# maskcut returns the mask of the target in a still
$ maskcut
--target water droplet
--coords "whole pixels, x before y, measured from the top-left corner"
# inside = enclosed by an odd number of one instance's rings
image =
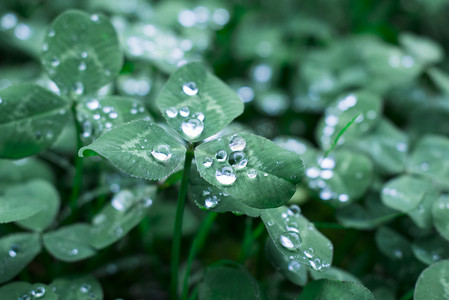
[[[178,114],[178,110],[175,107],[171,107],[167,109],[166,112],[167,117],[171,118],[175,118]]]
[[[201,135],[202,131],[203,133],[204,126],[203,122],[201,120],[194,118],[189,118],[181,124],[181,129],[184,134],[185,135],[189,138],[193,139],[196,138]]]
[[[81,95],[84,91],[84,85],[80,82],[76,82],[73,90],[76,95]]]
[[[320,164],[321,168],[326,169],[333,169],[335,166],[335,161],[332,159],[327,157],[323,159],[322,160]]]
[[[298,205],[294,204],[289,207],[290,211],[294,214],[292,215],[299,215],[301,213],[301,209]]]
[[[49,38],[50,37],[54,37],[55,36],[55,32],[52,28],[48,33]]]
[[[133,203],[134,196],[131,192],[127,190],[123,190],[116,194],[113,198],[111,202],[112,206],[117,210],[123,212],[130,208]]]
[[[36,287],[35,289],[31,291],[32,296],[34,296],[36,298],[41,298],[45,295],[45,291],[46,292],[44,287],[40,286],[41,287]]]
[[[13,13],[6,13],[1,19],[0,24],[1,22],[1,27],[5,29],[9,29],[15,27],[17,24],[18,19],[16,15]]]
[[[400,259],[401,258],[403,257],[403,252],[399,249],[395,249],[393,254],[394,254],[395,257]]]
[[[84,52],[81,52],[81,57],[83,58],[87,58],[88,57],[88,53],[86,51],[82,51]]]
[[[118,226],[114,228],[114,234],[117,236],[121,236],[123,233],[123,229],[119,226]]]
[[[11,258],[13,258],[17,256],[19,249],[17,245],[12,245],[8,252],[8,253]]]
[[[420,169],[423,171],[428,171],[430,166],[428,162],[422,162],[420,165]]]
[[[332,178],[333,176],[334,175],[332,170],[323,170],[320,172],[320,176],[321,178],[326,180]]]
[[[70,253],[72,255],[77,255],[79,252],[79,250],[75,248],[73,248]]]
[[[169,145],[165,144],[161,144],[154,146],[151,152],[152,156],[159,161],[164,162],[168,160],[169,160],[172,155],[171,149]]]
[[[118,113],[116,112],[111,112],[109,115],[110,118],[112,119],[116,119],[118,117]]]
[[[82,62],[78,65],[80,66],[77,68],[81,71],[82,71],[86,70],[87,66],[86,63]]]
[[[184,107],[180,109],[179,114],[183,117],[188,117],[190,113],[190,109],[188,107]]]
[[[182,87],[183,92],[187,95],[189,96],[193,96],[197,94],[198,93],[198,89],[195,82],[186,82]]]
[[[255,169],[249,169],[247,172],[247,176],[251,179],[252,179],[256,178],[257,174],[257,170]]]
[[[42,46],[42,51],[44,52],[48,51],[49,47],[47,43],[44,43]]]
[[[92,221],[94,225],[99,225],[105,221],[106,221],[106,216],[103,214],[100,214],[96,215],[93,219],[93,221]]]
[[[80,292],[86,294],[84,293],[88,293],[90,291],[91,287],[90,285],[85,283],[86,284],[82,284],[80,288]]]
[[[319,176],[320,175],[320,171],[319,169],[315,167],[311,167],[306,170],[306,173],[307,177],[311,178],[315,178]]]
[[[204,121],[205,117],[203,113],[202,112],[198,112],[194,114],[191,116],[194,118],[200,119],[198,120]]]
[[[396,144],[396,149],[400,152],[406,152],[408,148],[406,143],[402,142]]]
[[[31,296],[30,298],[29,294],[25,294],[21,295],[18,299],[19,300],[31,300]]]
[[[240,151],[235,151],[237,152],[232,152],[229,157],[229,162],[234,168],[239,169],[246,167],[248,161],[245,157],[244,153]]]
[[[226,160],[227,156],[227,152],[224,150],[220,150],[215,154],[215,159],[216,157],[217,161],[222,162]]]
[[[271,219],[267,221],[267,225],[271,227],[272,226],[274,225],[274,220]]]
[[[213,163],[213,159],[210,157],[205,157],[203,164],[204,167],[209,168],[212,164]]]
[[[244,138],[237,135],[235,135],[230,139],[229,144],[229,146],[232,151],[241,151],[245,149],[246,145],[246,141]]]
[[[86,105],[90,110],[94,110],[99,108],[100,106],[100,104],[98,100],[94,99],[86,103]]]
[[[95,14],[91,15],[90,19],[95,22],[98,22],[99,20],[99,15]]]
[[[219,182],[224,185],[229,185],[233,184],[236,180],[237,179],[233,169],[234,168],[226,166],[221,169],[222,170],[218,169],[217,168],[215,176],[218,182]]]
[[[60,62],[57,58],[53,58],[51,61],[51,66],[56,67],[60,64]]]
[[[283,247],[290,250],[294,250],[299,248],[301,246],[302,240],[298,232],[291,231],[287,231],[287,232],[282,233],[279,238],[279,241]]]
[[[338,200],[341,202],[347,202],[349,200],[349,196],[346,194],[341,194],[338,196]]]
[[[298,262],[294,260],[293,260],[288,263],[288,270],[292,272],[296,272],[300,270],[301,266],[302,265]]]
[[[142,201],[144,207],[148,208],[149,207],[153,204],[153,200],[150,198],[144,198]]]
[[[303,251],[305,252],[303,252],[306,257],[308,258],[312,258],[314,255],[314,250],[313,248],[309,248],[307,249]]]
[[[319,258],[315,258],[317,259],[311,260],[309,262],[310,266],[315,270],[321,270],[322,267],[321,262]]]
[[[217,206],[219,202],[219,199],[215,196],[214,195],[205,199],[205,205],[208,209],[213,208]]]

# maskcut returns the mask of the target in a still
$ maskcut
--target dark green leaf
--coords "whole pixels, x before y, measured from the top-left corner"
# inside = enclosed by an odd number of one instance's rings
[[[103,300],[103,293],[102,288],[99,282],[92,276],[88,275],[88,276],[79,277],[75,277],[59,278],[54,280],[51,284],[60,300],[89,300],[93,299],[98,300]]]
[[[433,217],[433,222],[435,227],[442,237],[449,241],[449,195],[445,194],[440,196],[439,200],[433,203],[432,213]]]
[[[0,90],[0,130],[2,133],[0,136],[0,157],[17,159],[32,155],[40,152],[51,146],[56,140],[60,134],[68,117],[69,109],[69,102],[40,86],[33,84],[18,84]]]
[[[38,283],[32,284],[25,282],[17,281],[6,285],[0,288],[0,294],[2,297],[2,299],[9,299],[13,300],[17,299],[22,300],[32,299],[51,300],[59,300],[59,299],[55,292],[48,286],[44,284]]]
[[[320,280],[313,281],[306,285],[299,297],[298,300],[336,300],[334,299],[343,300],[375,300],[373,294],[365,287],[359,283],[351,282],[339,281],[327,279],[322,279]]]
[[[406,261],[412,257],[412,254],[410,242],[404,237],[398,233],[391,229],[387,227],[380,227],[376,232],[375,238],[378,249],[386,256],[390,259],[395,260],[399,260],[403,259]]]
[[[419,239],[412,244],[412,249],[415,256],[418,260],[428,265],[430,265],[441,259],[449,259],[449,243],[438,235],[434,235],[429,237]]]
[[[150,121],[139,120],[121,125],[105,133],[90,145],[80,149],[79,156],[85,156],[100,155],[108,160],[115,166],[121,170],[133,176],[153,180],[158,180],[169,175],[184,161],[186,149],[184,145],[175,138],[167,133],[163,128]]]
[[[117,35],[113,27],[107,18],[101,15],[90,15],[84,12],[74,10],[70,10],[62,14],[54,20],[49,30],[43,47],[42,58],[42,63],[49,75],[57,84],[63,93],[76,97],[94,92],[111,81],[118,73],[121,68],[123,59]]]
[[[213,135],[221,130],[243,112],[243,104],[237,94],[219,79],[207,71],[203,65],[199,63],[190,63],[181,67],[172,75],[167,83],[163,88],[157,99],[157,105],[170,126],[179,133],[187,140],[193,142],[202,140]]]
[[[211,184],[217,187],[223,192],[234,198],[241,200],[244,204],[256,208],[268,208],[281,206],[289,200],[296,190],[296,186],[301,180],[303,176],[304,165],[300,156],[289,151],[281,148],[272,142],[264,138],[250,134],[236,134],[201,144],[195,150],[196,163],[201,176]]]
[[[33,260],[36,255],[40,253],[41,249],[41,244],[39,234],[35,233],[16,233],[5,236],[0,239],[0,284],[13,278]]]

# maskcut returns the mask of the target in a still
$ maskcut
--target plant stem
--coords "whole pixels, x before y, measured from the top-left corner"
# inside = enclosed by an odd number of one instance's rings
[[[210,212],[204,219],[201,224],[198,232],[192,243],[190,250],[186,268],[183,284],[183,288],[182,299],[184,300],[188,299],[188,281],[190,274],[192,264],[195,257],[198,252],[202,247],[205,242],[211,227],[211,226],[218,214],[214,212]]]
[[[78,209],[78,198],[82,187],[83,175],[83,159],[78,156],[78,151],[83,145],[81,138],[81,132],[82,130],[80,125],[76,118],[76,102],[73,102],[72,107],[71,107],[76,129],[77,148],[75,156],[75,172],[72,185],[72,189],[69,202],[72,212],[71,216],[76,216]]]
[[[171,277],[170,294],[172,300],[178,299],[177,294],[178,280],[180,257],[181,244],[182,232],[183,216],[188,185],[191,165],[194,154],[193,151],[193,145],[189,144],[186,154],[184,165],[182,181],[178,195],[175,225],[173,235],[173,239],[171,257]]]
[[[243,241],[240,254],[239,260],[242,264],[250,254],[253,241],[253,231],[252,233],[253,218],[251,217],[246,217],[245,224],[245,229]]]
[[[410,290],[399,299],[400,300],[408,300],[413,298],[414,292],[414,288]]]

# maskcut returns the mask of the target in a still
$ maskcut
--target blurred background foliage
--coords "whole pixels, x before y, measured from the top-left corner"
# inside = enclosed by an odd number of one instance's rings
[[[97,96],[114,95],[128,96],[137,100],[133,107],[140,112],[147,110],[156,121],[162,121],[154,101],[166,79],[177,67],[188,61],[203,61],[238,93],[245,105],[245,113],[237,119],[236,129],[252,131],[304,156],[308,176],[291,201],[301,205],[302,211],[334,244],[334,265],[339,269],[338,276],[362,282],[380,299],[398,299],[412,289],[419,274],[425,266],[449,256],[446,227],[434,224],[441,236],[432,225],[437,218],[431,208],[441,193],[447,192],[449,115],[449,82],[447,52],[449,45],[449,0],[392,0],[241,1],[50,0],[2,0],[0,4],[0,89],[19,82],[36,82],[58,93],[58,88],[45,74],[39,62],[44,37],[52,20],[66,9],[75,8],[108,16],[118,33],[126,59],[120,74],[113,83],[100,90]],[[47,282],[60,275],[93,273],[101,282],[107,299],[114,297],[152,299],[165,299],[167,295],[170,243],[176,202],[176,189],[171,189],[179,173],[159,185],[158,199],[146,219],[124,238],[92,258],[73,264],[56,261],[43,252],[17,277],[23,280]],[[257,234],[246,253],[241,248],[248,236],[245,232],[259,228],[261,220],[220,213],[193,269],[191,279],[193,286],[200,280],[205,266],[219,259],[243,261],[272,299],[291,299],[298,295],[304,280],[287,280],[271,267],[265,255],[265,232]],[[0,186],[4,187],[39,177],[53,183],[59,190],[62,202],[59,224],[71,224],[67,204],[74,167],[71,162],[76,149],[73,126],[69,125],[52,149],[33,157],[16,161],[0,160]],[[113,195],[144,183],[119,173],[106,162],[92,160],[85,163],[85,179],[80,204],[82,212],[77,221],[89,221]],[[429,204],[410,207],[417,212],[403,211],[395,205],[398,194],[417,184],[435,194]],[[185,216],[183,256],[204,215],[191,200]],[[78,117],[83,124],[85,143],[105,130],[102,123],[86,124],[81,113]],[[359,113],[355,123],[345,133],[328,158],[321,158],[342,128]],[[0,226],[1,235],[17,231],[16,225],[9,224]]]

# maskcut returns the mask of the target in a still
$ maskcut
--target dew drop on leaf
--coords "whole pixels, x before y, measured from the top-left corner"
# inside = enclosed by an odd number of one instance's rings
[[[188,107],[184,107],[182,108],[181,108],[179,112],[180,116],[184,117],[188,117],[190,113],[190,109]]]
[[[81,57],[83,58],[87,58],[88,54],[86,51],[82,51],[84,52],[81,52]]]
[[[200,120],[203,122],[205,118],[204,114],[202,112],[198,112],[194,114],[193,113],[192,117]]]
[[[96,14],[92,14],[94,15],[91,15],[90,19],[94,22],[99,22],[99,16]]]
[[[198,93],[198,89],[195,82],[186,82],[182,87],[183,92],[187,95],[189,96],[193,96],[197,94]]]
[[[218,182],[219,182],[224,185],[229,185],[233,184],[236,180],[237,179],[233,169],[234,168],[226,166],[221,169],[217,169],[216,172],[215,176]]]
[[[166,112],[167,117],[171,118],[175,118],[178,114],[178,110],[175,107],[171,107],[167,109]]]
[[[40,286],[41,287],[36,287],[35,289],[31,291],[32,296],[35,298],[41,298],[45,295],[45,291],[46,292],[44,287]]]
[[[73,92],[77,95],[81,95],[84,91],[84,85],[80,82],[76,82],[74,87]]]
[[[203,166],[207,168],[208,168],[212,165],[213,161],[211,157],[207,157],[204,159]]]
[[[303,251],[305,252],[303,252],[306,257],[308,258],[312,258],[314,255],[314,250],[313,248],[309,248],[307,249]]]
[[[296,272],[300,270],[301,266],[302,265],[298,262],[294,260],[293,260],[288,263],[288,270],[294,272]]]
[[[79,70],[82,71],[86,70],[87,66],[86,63],[82,62],[81,62],[78,67]]]
[[[152,156],[157,160],[161,162],[165,162],[165,161],[169,160],[172,155],[171,149],[169,145],[165,144],[159,144],[155,146],[154,146],[151,152]]]
[[[88,293],[90,291],[91,287],[90,285],[85,283],[86,284],[82,284],[80,288],[80,292],[84,294]]]
[[[116,194],[113,198],[111,202],[111,204],[116,210],[121,211],[125,211],[129,208],[130,208],[133,202],[133,195],[130,191],[124,190]]]
[[[207,209],[213,208],[217,206],[219,202],[219,200],[216,196],[212,195],[214,196],[211,196],[205,199],[205,204],[206,208],[209,208]]]
[[[60,62],[57,58],[53,58],[51,61],[51,66],[56,67],[60,64]]]
[[[229,146],[232,151],[243,151],[246,146],[246,141],[244,138],[237,135],[234,135],[229,142]]]
[[[204,127],[204,125],[202,121],[196,118],[189,118],[181,124],[181,129],[184,134],[188,137],[193,139],[194,138],[198,138],[196,137],[200,136],[203,131]]]
[[[247,172],[247,176],[251,179],[252,179],[256,178],[257,174],[257,170],[255,169],[249,169]]]
[[[302,240],[299,234],[299,233],[292,231],[287,231],[283,233],[279,236],[279,241],[283,247],[289,250],[293,250],[297,249],[301,246]]]
[[[14,245],[9,249],[8,253],[11,258],[13,258],[17,256],[18,252],[19,251],[18,246]]]
[[[232,166],[237,169],[241,169],[245,167],[246,167],[248,161],[247,160],[245,157],[244,153],[240,151],[235,151],[237,152],[232,152],[229,157],[229,160],[228,160],[231,165]]]
[[[217,161],[222,162],[226,160],[227,156],[227,152],[224,150],[220,150],[215,154],[215,159],[216,157]]]

